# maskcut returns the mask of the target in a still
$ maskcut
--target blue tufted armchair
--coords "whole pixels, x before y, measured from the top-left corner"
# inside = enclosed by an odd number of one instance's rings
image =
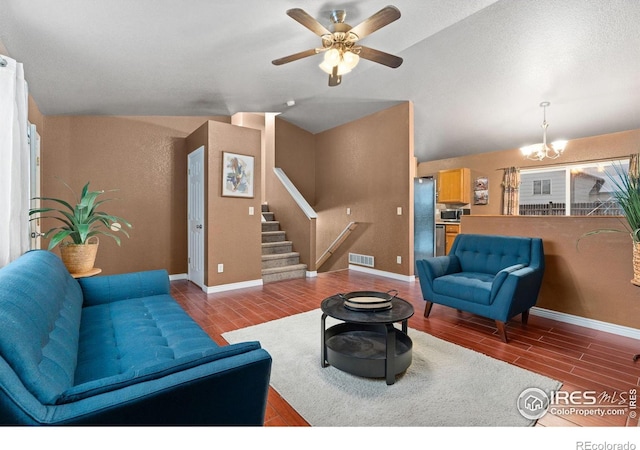
[[[523,324],[527,322],[529,309],[536,304],[544,271],[544,257],[543,244],[541,238],[469,234],[458,234],[448,256],[441,256],[415,261],[423,297],[426,302],[424,317],[429,316],[433,303],[437,303],[486,317],[495,320],[498,331],[503,341],[508,342],[505,327],[506,321],[521,313]]]

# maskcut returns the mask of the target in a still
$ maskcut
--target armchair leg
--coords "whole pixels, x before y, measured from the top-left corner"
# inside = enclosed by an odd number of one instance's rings
[[[424,313],[424,317],[427,318],[429,317],[430,312],[433,305],[433,302],[427,301],[426,302]]]
[[[522,322],[523,324],[527,324],[528,322],[529,314],[529,310],[527,310],[521,313]]]
[[[507,343],[508,342],[506,332],[505,323],[497,320],[495,321],[497,329],[503,342]]]

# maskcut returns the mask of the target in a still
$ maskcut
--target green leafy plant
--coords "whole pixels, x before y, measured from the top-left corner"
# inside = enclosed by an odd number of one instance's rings
[[[76,202],[74,206],[61,199],[46,197],[36,197],[40,200],[57,203],[61,207],[45,207],[33,208],[29,210],[29,216],[39,215],[29,220],[52,218],[64,224],[53,228],[44,233],[45,238],[52,236],[48,248],[51,250],[68,238],[75,244],[85,244],[90,237],[98,235],[103,235],[113,238],[119,246],[122,242],[115,232],[120,232],[129,237],[128,233],[123,227],[133,228],[131,224],[123,218],[98,210],[104,203],[114,199],[98,200],[99,196],[107,191],[89,191],[89,181],[83,188],[79,198],[68,183],[63,183],[74,195]]]
[[[613,165],[616,177],[609,173],[609,178],[615,190],[612,194],[620,206],[626,219],[623,223],[626,230],[630,235],[634,243],[640,242],[640,178],[637,176],[633,176],[619,164]],[[581,238],[596,234],[612,232],[625,232],[625,230],[605,228],[607,229],[599,229],[588,232],[582,235]]]

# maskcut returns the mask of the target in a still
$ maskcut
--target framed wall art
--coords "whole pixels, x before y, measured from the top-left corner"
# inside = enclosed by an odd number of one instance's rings
[[[254,157],[235,153],[222,152],[222,196],[252,198],[254,197]]]
[[[488,177],[479,177],[475,179],[474,188],[474,205],[487,205],[489,196],[488,181]]]

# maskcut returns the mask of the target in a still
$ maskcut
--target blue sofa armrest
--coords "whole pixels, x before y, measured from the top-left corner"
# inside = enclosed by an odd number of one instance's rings
[[[491,291],[491,303],[495,299],[497,294],[500,290],[504,282],[509,275],[527,266],[523,264],[516,264],[503,269],[499,271],[496,275],[492,284]],[[519,276],[517,273],[515,276]]]
[[[84,306],[90,306],[133,298],[141,298],[155,295],[170,294],[170,284],[168,274],[166,270],[152,270],[122,274],[83,278],[77,279],[80,285],[83,293],[84,301]]]
[[[507,321],[512,317],[533,307],[536,303],[544,271],[542,268],[536,268],[527,266],[509,273],[496,294],[493,304],[498,312],[494,318],[498,320]]]
[[[15,376],[9,381],[16,385],[7,391],[0,385],[0,424],[48,425],[235,425],[256,426],[263,425],[268,393],[272,359],[266,350],[248,345],[254,349],[197,365],[158,377],[146,378],[142,381],[124,385],[115,389],[80,398],[76,401],[58,405],[43,405],[24,388]]]
[[[432,280],[439,277],[450,274],[460,272],[461,268],[459,260],[455,255],[450,255],[446,256],[439,256],[417,261],[418,269],[420,273],[420,267],[422,267],[424,274],[428,279]]]
[[[270,356],[263,348],[221,359],[171,374],[165,377],[146,381],[72,403],[58,406],[52,419],[58,423],[114,425],[126,424],[137,425],[185,425],[262,426],[264,422],[272,361]]]
[[[461,268],[459,260],[455,255],[451,254],[446,256],[439,256],[416,261],[416,265],[422,293],[424,299],[434,299],[433,282],[434,280],[439,277],[450,274],[460,272]]]

